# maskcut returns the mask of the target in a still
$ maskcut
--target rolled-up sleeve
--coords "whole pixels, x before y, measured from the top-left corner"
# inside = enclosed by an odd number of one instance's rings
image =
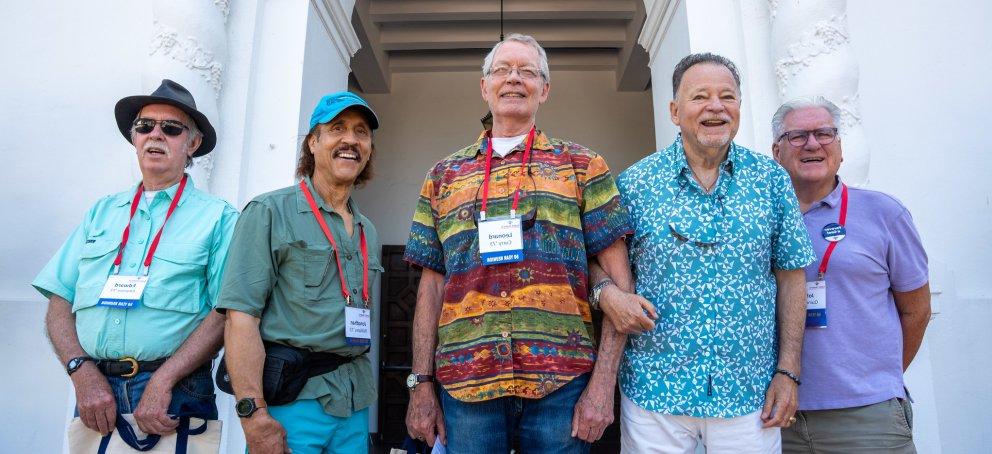
[[[261,203],[253,201],[246,206],[235,225],[228,250],[216,309],[222,313],[229,309],[245,313],[260,318],[276,280],[276,266],[272,246],[272,214],[270,208]]]

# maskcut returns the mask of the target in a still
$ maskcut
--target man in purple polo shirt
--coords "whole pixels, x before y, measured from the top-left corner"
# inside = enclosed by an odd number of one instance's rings
[[[786,102],[773,116],[773,156],[790,174],[818,260],[806,268],[808,306],[797,422],[782,431],[783,453],[916,452],[912,437],[912,415],[902,376],[920,347],[931,312],[926,253],[907,209],[898,200],[882,192],[847,187],[836,174],[843,159],[839,132],[840,108],[822,97]]]

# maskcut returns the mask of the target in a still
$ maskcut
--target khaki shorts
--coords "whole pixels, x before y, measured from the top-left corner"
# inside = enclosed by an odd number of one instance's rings
[[[782,441],[783,453],[791,454],[808,453],[902,453],[915,454],[916,450],[912,437],[912,409],[908,400],[896,398],[866,406],[832,410],[798,411],[795,415],[798,421],[790,427],[782,430]]]

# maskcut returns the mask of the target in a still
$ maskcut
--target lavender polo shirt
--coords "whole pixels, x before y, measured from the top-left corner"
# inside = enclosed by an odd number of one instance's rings
[[[827,288],[827,328],[807,328],[802,356],[802,384],[799,388],[799,409],[804,410],[838,409],[873,404],[896,397],[905,398],[902,365],[902,331],[892,291],[904,292],[917,289],[928,282],[927,257],[909,212],[898,200],[884,193],[848,187],[849,197],[845,237],[833,251],[825,277]],[[802,214],[818,260],[805,268],[807,282],[813,282],[828,243],[820,233],[825,225],[839,222],[841,187],[838,180],[837,188]]]

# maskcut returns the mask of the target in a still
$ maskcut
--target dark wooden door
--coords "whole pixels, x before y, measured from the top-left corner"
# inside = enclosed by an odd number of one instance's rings
[[[381,301],[382,312],[381,319],[379,393],[379,431],[376,443],[376,452],[389,452],[389,447],[398,447],[406,434],[405,417],[409,397],[405,382],[406,376],[411,372],[412,350],[412,323],[421,272],[403,261],[404,246],[382,246],[382,260],[385,270],[382,278]],[[615,421],[606,431],[602,439],[593,445],[592,453],[599,454],[619,453],[619,391],[617,391],[617,402],[614,407]],[[595,313],[594,322],[598,331],[601,318],[600,313]]]

